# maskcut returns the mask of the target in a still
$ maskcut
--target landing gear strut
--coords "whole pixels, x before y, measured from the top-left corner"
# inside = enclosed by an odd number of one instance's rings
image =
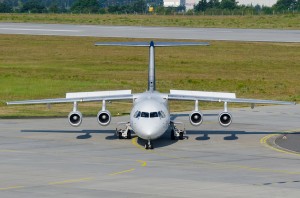
[[[145,148],[146,150],[151,149],[152,150],[153,149],[153,145],[151,144],[151,140],[148,140],[148,143],[145,144]]]

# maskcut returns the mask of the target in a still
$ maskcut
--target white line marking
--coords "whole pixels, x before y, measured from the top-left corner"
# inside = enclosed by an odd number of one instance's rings
[[[43,31],[58,32],[80,32],[80,30],[66,30],[50,29],[34,29],[18,28],[0,28],[2,30],[9,30],[24,31]]]

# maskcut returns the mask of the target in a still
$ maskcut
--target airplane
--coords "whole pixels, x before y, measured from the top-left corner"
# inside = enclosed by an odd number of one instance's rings
[[[82,122],[83,115],[78,109],[78,103],[96,101],[102,102],[102,108],[97,115],[97,120],[101,126],[106,126],[110,124],[111,120],[111,113],[106,109],[106,101],[123,100],[132,100],[133,106],[130,115],[130,121],[118,124],[126,124],[126,130],[117,130],[116,135],[121,139],[126,138],[131,139],[133,131],[139,138],[146,140],[145,149],[153,149],[152,141],[159,138],[169,130],[171,140],[178,139],[183,139],[184,131],[177,128],[178,123],[171,119],[171,115],[169,111],[168,104],[168,100],[195,101],[195,106],[189,115],[189,120],[192,125],[199,126],[203,121],[203,115],[199,108],[199,101],[205,101],[220,102],[224,103],[224,110],[219,114],[218,119],[221,126],[228,127],[232,122],[232,116],[228,111],[228,103],[232,102],[237,103],[249,103],[253,109],[255,104],[269,104],[288,105],[297,104],[292,102],[269,100],[264,100],[240,98],[236,98],[235,93],[215,92],[194,91],[184,90],[170,90],[170,93],[161,93],[156,90],[155,61],[155,47],[195,46],[209,46],[209,43],[203,42],[152,42],[101,42],[95,43],[95,46],[115,46],[138,47],[149,47],[148,85],[148,88],[146,92],[132,94],[130,90],[103,91],[89,92],[83,92],[67,93],[65,98],[34,100],[15,101],[7,102],[7,105],[34,104],[67,103],[73,103],[73,109],[68,116],[68,120],[71,126],[78,127]]]

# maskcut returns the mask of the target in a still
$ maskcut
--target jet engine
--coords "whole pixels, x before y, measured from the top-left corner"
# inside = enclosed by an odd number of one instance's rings
[[[80,111],[73,111],[69,113],[68,118],[69,122],[71,126],[76,127],[80,126],[82,122],[82,115]]]
[[[189,117],[190,123],[194,126],[199,126],[203,121],[203,115],[202,113],[198,111],[195,111],[191,113]]]
[[[223,112],[219,114],[219,121],[220,125],[224,127],[228,127],[232,122],[232,117],[230,113],[226,112]]]
[[[97,120],[100,125],[105,126],[109,125],[109,124],[111,121],[111,115],[109,111],[105,110],[106,111],[99,111],[97,115]]]

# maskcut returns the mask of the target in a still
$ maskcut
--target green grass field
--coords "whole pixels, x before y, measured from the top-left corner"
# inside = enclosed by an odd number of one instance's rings
[[[0,35],[0,117],[39,116],[65,116],[72,110],[72,104],[62,105],[53,105],[51,109],[46,108],[46,105],[12,106],[6,106],[4,101],[64,97],[66,92],[125,89],[132,89],[134,93],[146,91],[147,86],[148,48],[108,47],[94,47],[94,41],[128,41],[129,39],[120,39],[81,37],[41,36],[9,35]],[[212,42],[210,47],[190,47],[156,48],[156,57],[157,89],[162,92],[169,92],[169,89],[177,89],[236,92],[238,97],[244,97],[296,101],[300,101],[300,44],[272,43],[220,42]],[[114,115],[128,113],[132,104],[124,102],[115,102],[107,106]],[[80,105],[80,110],[86,115],[95,115],[101,107],[101,103],[85,103]],[[193,103],[171,103],[171,111],[193,110]],[[221,107],[221,104],[211,103],[200,104],[204,108],[212,108]],[[138,41],[138,39],[130,39],[132,41]]]
[[[234,16],[216,16],[202,15],[198,16],[182,15],[116,15],[106,14],[104,15],[94,14],[22,14],[0,14],[0,22],[19,22],[42,23],[80,24],[106,25],[153,26],[166,26],[189,27],[207,27],[230,28],[255,28],[264,29],[268,28],[273,29],[300,29],[300,14],[276,15],[256,15]]]

